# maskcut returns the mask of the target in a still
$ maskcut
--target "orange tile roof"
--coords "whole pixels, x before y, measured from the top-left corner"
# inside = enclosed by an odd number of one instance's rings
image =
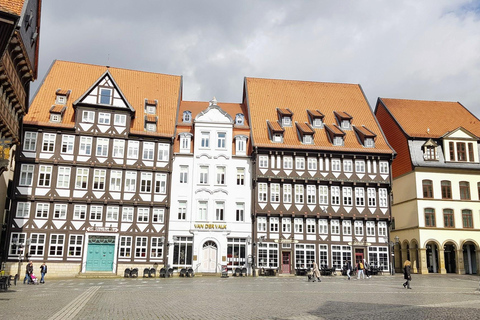
[[[322,118],[324,117],[324,113],[323,115],[319,110],[307,110],[307,114],[308,113],[313,117],[318,117]]]
[[[146,114],[146,118],[147,122],[157,122],[157,118],[156,115],[150,114]]]
[[[375,133],[374,133],[370,130],[364,126],[354,126],[354,129],[358,130],[358,131],[366,137],[374,137],[375,135]]]
[[[352,116],[349,114],[345,112],[339,111],[335,111],[333,112],[337,115],[336,116],[343,120],[344,119],[352,119]]]
[[[267,124],[271,131],[276,132],[283,132],[285,131],[283,127],[277,122],[279,121],[268,121],[267,119]]]
[[[156,106],[157,104],[158,103],[154,100],[147,100],[146,103],[147,105]]]
[[[377,122],[359,84],[322,83],[318,82],[249,78],[245,78],[245,89],[250,111],[253,144],[260,147],[327,150],[369,153],[386,153],[390,154],[394,152],[388,144]],[[273,122],[278,120],[277,108],[287,106],[294,114],[292,120],[301,123],[309,122],[307,110],[317,110],[325,115],[323,122],[331,127],[337,123],[334,112],[340,110],[352,116],[352,125],[360,126],[364,125],[378,136],[374,148],[366,148],[359,143],[354,130],[346,131],[344,146],[333,146],[329,139],[325,129],[315,129],[314,145],[305,145],[300,142],[295,127],[285,128],[284,143],[274,143],[270,141],[267,129],[267,120]]]
[[[293,114],[291,110],[283,108],[278,108],[278,112],[283,116],[292,116]]]
[[[304,133],[310,134],[314,134],[315,132],[315,130],[311,128],[308,124],[304,123],[296,123],[297,128],[303,133],[306,134]]]
[[[334,124],[332,125],[325,125],[325,128],[331,132],[335,135],[339,135],[344,136],[347,134],[344,131],[339,128],[338,127],[338,126]]]
[[[32,102],[28,113],[24,118],[24,124],[49,125],[49,108],[55,101],[56,91],[59,87],[65,90],[71,90],[70,96],[67,102],[67,107],[61,125],[65,127],[72,127],[75,121],[72,103],[80,97],[108,70],[129,103],[135,110],[135,117],[131,124],[130,132],[154,136],[173,136],[175,128],[175,117],[181,94],[181,76],[168,75],[156,73],[138,71],[63,61],[55,61],[42,83]],[[146,98],[159,100],[156,110],[156,115],[159,119],[156,132],[146,132],[144,128],[145,110],[144,104]]]
[[[56,94],[59,95],[68,95],[70,94],[70,90],[67,90],[57,89]]]
[[[64,105],[53,105],[50,109],[50,113],[62,113],[63,109],[67,107]]]
[[[379,99],[397,121],[407,135],[411,137],[432,138],[438,138],[455,129],[462,127],[469,131],[480,138],[480,120],[458,102],[425,101],[421,100],[388,99],[384,98]]]
[[[14,14],[15,15],[20,16],[22,11],[25,0],[0,0],[0,11],[6,12],[10,14]]]

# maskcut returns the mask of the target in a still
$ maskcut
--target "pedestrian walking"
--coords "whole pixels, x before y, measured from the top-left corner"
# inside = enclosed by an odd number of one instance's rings
[[[404,264],[403,273],[404,271],[404,278],[406,281],[407,282],[403,283],[404,288],[411,289],[410,285],[411,277],[411,262],[408,260],[406,260]]]
[[[47,272],[47,267],[45,263],[44,261],[40,268],[41,276],[40,284],[41,283],[45,283],[44,279],[45,275]]]
[[[370,271],[370,266],[367,260],[366,262],[366,259],[363,259],[364,265],[364,273],[367,279],[370,279],[371,278]]]
[[[351,262],[348,260],[346,260],[345,263],[346,274],[348,278],[348,280],[351,280],[351,276],[350,275],[352,268]]]
[[[357,266],[357,280],[361,280],[360,279],[361,276],[364,280],[365,279],[364,268],[364,266],[362,260],[359,260]]]
[[[314,283],[316,279],[319,282],[321,282],[320,276],[320,272],[317,264],[316,263],[315,261],[313,264],[313,281]]]
[[[29,261],[26,267],[26,272],[25,277],[23,283],[25,284],[27,281],[27,284],[33,283],[31,277],[31,276],[33,273],[33,265],[32,261]]]

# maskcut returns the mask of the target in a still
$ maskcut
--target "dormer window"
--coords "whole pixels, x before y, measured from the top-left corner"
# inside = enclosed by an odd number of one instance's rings
[[[303,138],[303,143],[306,144],[312,144],[313,142],[313,136],[311,135],[304,135]]]
[[[293,113],[291,110],[287,109],[285,109],[277,108],[277,112],[279,117],[280,122],[282,127],[291,127],[292,125],[292,121]]]
[[[277,142],[280,143],[283,141],[283,134],[277,133],[276,132],[273,136],[273,142]]]
[[[334,114],[337,120],[338,125],[340,126],[342,130],[351,130],[351,124],[353,117],[347,113],[345,112],[340,112],[334,111]]]
[[[156,132],[157,130],[157,117],[153,115],[149,114],[148,113],[145,117],[145,130],[151,132]]]
[[[341,128],[344,129],[350,129],[350,121],[348,120],[342,120],[341,124]]]
[[[191,140],[192,134],[190,133],[181,133],[179,134],[180,144],[180,153],[190,153],[191,151]]]
[[[66,106],[62,105],[53,105],[50,109],[50,122],[53,122],[58,123],[62,122],[62,118],[65,111],[66,110]]]
[[[61,122],[61,115],[59,114],[51,114],[50,117],[50,122],[57,122],[57,123]]]
[[[353,126],[355,132],[360,143],[366,148],[374,148],[375,146],[375,142],[376,134],[364,126],[359,127],[357,126]]]
[[[282,125],[286,127],[289,126],[291,126],[291,118],[287,116],[286,116],[282,118]]]
[[[239,135],[235,137],[236,151],[236,155],[246,155],[247,141],[247,136],[241,135]]]
[[[106,88],[101,88],[99,89],[100,91],[99,102],[100,104],[104,104],[111,105],[112,103],[112,89]]]
[[[345,132],[342,131],[338,126],[334,125],[328,126],[330,125],[325,125],[326,132],[331,141],[334,146],[343,146],[344,142]]]
[[[71,92],[71,90],[63,90],[59,89],[57,90],[56,91],[56,97],[55,104],[60,105],[66,105],[67,101],[68,98]]]
[[[186,123],[190,123],[192,120],[192,118],[191,111],[184,111],[183,113],[183,117],[182,121]]]
[[[156,114],[156,110],[157,102],[156,100],[145,100],[145,113],[148,114]]]
[[[296,122],[297,133],[301,142],[304,144],[313,144],[313,136],[315,133],[314,129],[307,123],[300,123]]]
[[[54,103],[61,105],[65,105],[66,103],[66,97],[62,95],[57,95],[56,100],[56,102]]]
[[[279,121],[275,122],[271,122],[267,120],[267,125],[269,136],[272,142],[281,143],[283,142],[284,130],[282,126],[280,125]]]
[[[364,146],[368,148],[370,148],[374,147],[374,142],[373,138],[367,138],[366,137]]]
[[[244,115],[239,113],[240,114],[236,114],[235,120],[235,124],[238,125],[244,125]]]
[[[438,146],[432,139],[430,139],[423,145],[424,159],[424,160],[429,161],[434,161],[438,160],[438,154],[437,150]]]
[[[307,111],[311,126],[314,128],[323,128],[323,123],[324,115],[318,110],[307,110]]]
[[[336,146],[343,146],[344,142],[343,144],[344,140],[343,142],[343,137],[339,136],[335,136],[333,140],[333,145]]]

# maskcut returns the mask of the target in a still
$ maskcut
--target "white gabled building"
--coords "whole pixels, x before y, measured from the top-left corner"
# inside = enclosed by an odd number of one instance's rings
[[[215,273],[221,271],[221,266],[226,265],[233,273],[238,268],[249,268],[248,259],[251,254],[249,247],[251,236],[251,172],[248,115],[244,104],[223,103],[218,104],[214,98],[210,103],[182,101],[177,115],[176,134],[172,175],[171,214],[169,223],[168,254],[167,261],[173,269],[191,268],[200,273]]]

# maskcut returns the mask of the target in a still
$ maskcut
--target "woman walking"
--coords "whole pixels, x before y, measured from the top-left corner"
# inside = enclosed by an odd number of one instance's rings
[[[313,279],[314,279],[313,281],[314,283],[316,279],[319,282],[321,282],[320,276],[320,272],[317,264],[316,263],[315,261],[313,264]]]
[[[406,260],[404,264],[404,269],[403,267],[404,274],[404,278],[406,281],[407,282],[403,283],[404,288],[411,289],[410,285],[411,277],[411,262],[408,260]]]

